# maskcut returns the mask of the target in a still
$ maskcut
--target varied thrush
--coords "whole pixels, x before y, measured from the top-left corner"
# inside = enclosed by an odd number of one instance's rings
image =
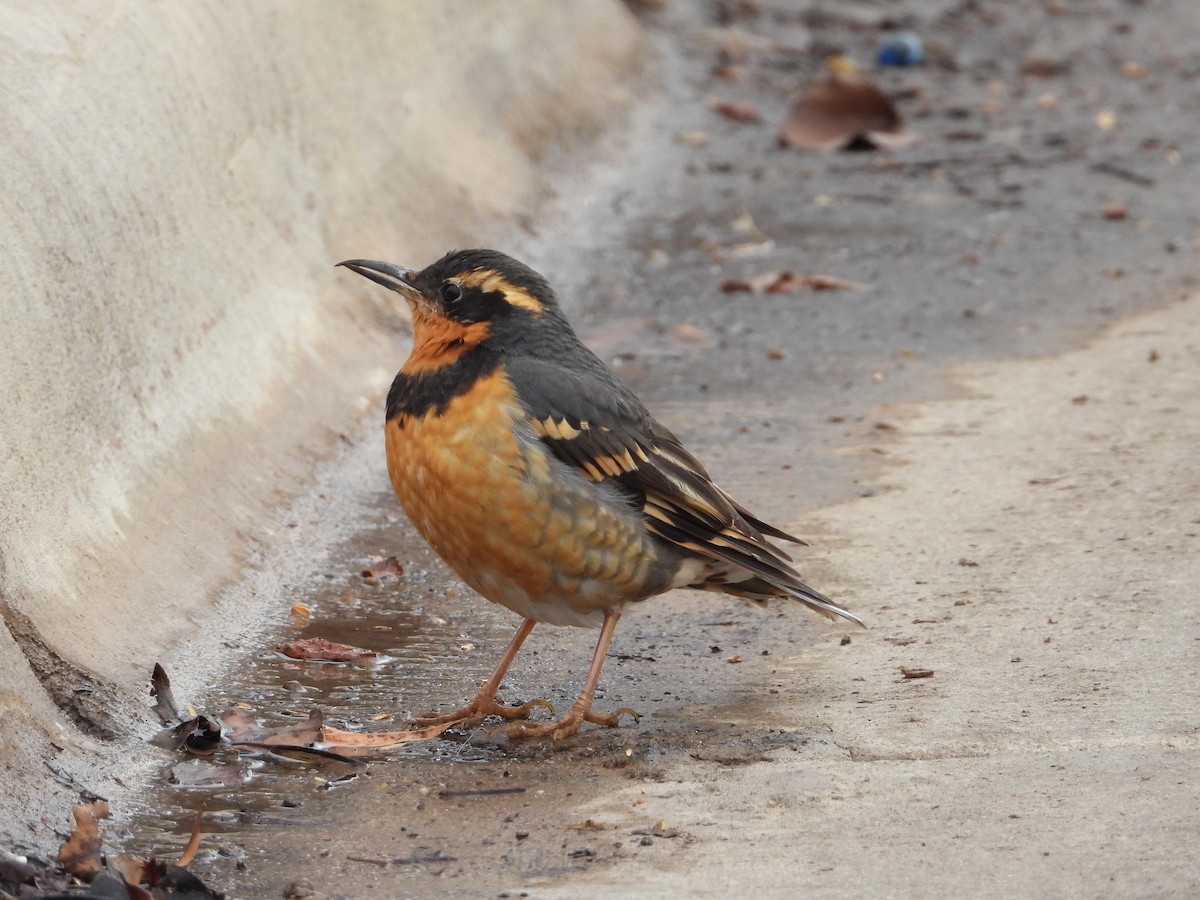
[[[806,543],[754,516],[713,482],[701,464],[575,334],[545,278],[502,252],[478,249],[452,252],[421,271],[372,260],[349,260],[339,264],[403,296],[411,306],[414,336],[412,353],[392,383],[386,403],[386,460],[395,493],[417,530],[462,579],[482,595],[525,618],[488,682],[469,705],[448,715],[423,717],[422,723],[475,723],[490,715],[525,720],[544,700],[506,707],[496,694],[522,643],[537,623],[600,627],[600,635],[582,691],[568,714],[548,724],[514,721],[506,728],[511,737],[570,736],[586,721],[613,727],[628,709],[597,715],[590,706],[612,634],[625,606],[681,586],[716,591],[764,604],[770,598],[791,597],[828,616],[861,620],[803,582],[789,560],[767,537]]]

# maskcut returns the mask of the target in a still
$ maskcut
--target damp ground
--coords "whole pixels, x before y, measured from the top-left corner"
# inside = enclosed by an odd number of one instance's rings
[[[738,886],[833,895],[979,895],[988,883],[1072,895],[1193,893],[1197,884],[1164,848],[1195,841],[1196,695],[1184,691],[1197,627],[1185,586],[1197,583],[1194,490],[1195,306],[1178,303],[1194,287],[1200,204],[1197,103],[1200,12],[1184,1],[1145,6],[1109,0],[1088,4],[861,3],[823,11],[809,4],[676,4],[649,20],[661,82],[606,163],[578,176],[507,248],[548,274],[582,333],[740,501],[813,543],[801,556],[806,577],[869,621],[866,633],[827,623],[795,606],[756,607],[680,592],[633,609],[621,620],[596,703],[637,709],[640,723],[584,731],[566,743],[511,744],[483,727],[356,766],[308,760],[245,760],[245,778],[225,788],[171,784],[178,757],[166,752],[112,841],[128,852],[169,854],[183,846],[196,809],[206,809],[200,875],[235,896],[278,896],[297,881],[328,897],[636,895],[647,890],[725,896]],[[465,590],[413,534],[389,493],[377,421],[368,421],[298,507],[286,553],[257,558],[254,581],[224,600],[271,606],[273,626],[253,641],[202,638],[232,664],[217,685],[190,684],[179,700],[209,711],[241,703],[272,724],[319,707],[336,726],[395,728],[411,713],[461,705],[485,678],[518,622]],[[837,51],[868,61],[881,34],[897,25],[925,35],[931,58],[922,69],[872,71],[925,142],[898,153],[811,154],[777,148],[773,132],[796,92]],[[540,697],[569,706],[585,668],[594,632],[537,628],[503,692],[507,701]],[[827,274],[864,286],[853,290],[764,295],[723,292],[721,282],[779,270]],[[293,662],[273,648],[303,634],[341,641],[383,654],[372,667]],[[712,99],[756,104],[765,125],[734,123],[712,111]],[[406,574],[369,584],[360,574],[372,556],[397,556]]]

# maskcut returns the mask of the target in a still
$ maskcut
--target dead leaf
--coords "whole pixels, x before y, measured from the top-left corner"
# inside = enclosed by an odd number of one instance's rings
[[[220,725],[207,716],[197,715],[170,729],[164,730],[152,740],[156,745],[173,750],[185,749],[194,754],[202,756],[212,755],[220,745],[222,734]]]
[[[934,670],[930,669],[901,666],[900,671],[905,679],[915,679],[928,678],[934,676]]]
[[[321,710],[313,710],[303,722],[291,723],[273,728],[263,727],[253,715],[243,710],[233,709],[221,712],[220,719],[229,732],[228,737],[232,744],[250,744],[264,746],[307,746],[321,739],[323,716]]]
[[[169,724],[177,722],[180,718],[178,707],[171,692],[170,679],[161,664],[156,663],[152,673],[150,693],[157,701],[153,708],[153,710],[163,722]]]
[[[728,279],[722,282],[719,288],[726,293],[747,292],[759,294],[766,293],[784,293],[838,290],[856,290],[865,289],[865,285],[836,278],[826,274],[810,275],[784,270],[767,272],[745,279]]]
[[[285,655],[295,659],[346,662],[377,657],[376,652],[319,638],[305,638],[294,641],[278,644],[276,648]]]
[[[101,842],[98,821],[109,816],[109,809],[106,801],[97,800],[91,803],[75,805],[71,810],[76,824],[73,832],[59,850],[57,861],[69,874],[86,882],[91,882],[102,869],[101,852]]]
[[[404,574],[404,567],[395,556],[381,557],[367,557],[372,563],[362,571],[362,577],[367,578],[385,576],[398,577]]]
[[[201,832],[201,824],[203,813],[203,806],[197,813],[192,832],[189,841],[179,859],[177,865],[181,867],[186,867],[194,858],[199,848]]]
[[[109,868],[119,874],[128,886],[138,886],[145,877],[146,867],[146,860],[123,854],[108,860]]]
[[[209,898],[213,900],[221,900],[225,895],[214,891],[202,882],[199,878],[180,866],[151,859],[146,861],[144,876],[144,882],[151,890],[145,897],[180,897],[184,896],[198,900]]]
[[[713,105],[714,111],[733,121],[746,124],[756,124],[762,122],[762,115],[758,108],[751,103],[719,102]]]
[[[862,148],[899,149],[917,142],[920,136],[904,129],[900,115],[886,94],[865,76],[848,66],[831,64],[832,69],[824,80],[808,86],[793,106],[780,131],[779,140],[782,145],[830,152],[841,149]]]
[[[372,732],[348,732],[328,726],[321,727],[320,741],[328,747],[345,753],[360,754],[385,751],[409,744],[432,740],[457,723],[450,722],[409,730]]]

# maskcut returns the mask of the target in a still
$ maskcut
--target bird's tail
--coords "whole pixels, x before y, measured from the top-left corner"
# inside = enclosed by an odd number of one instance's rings
[[[798,580],[786,585],[775,584],[761,577],[753,577],[730,583],[711,577],[703,582],[691,586],[724,593],[750,600],[763,606],[771,599],[788,597],[798,600],[815,611],[831,619],[844,618],[866,628],[859,617],[837,604],[833,600]]]

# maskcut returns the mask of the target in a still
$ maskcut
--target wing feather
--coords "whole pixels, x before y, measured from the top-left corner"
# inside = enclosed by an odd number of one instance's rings
[[[753,516],[712,481],[704,467],[669,430],[655,420],[632,393],[593,356],[594,367],[586,371],[570,370],[546,359],[526,358],[510,361],[506,368],[530,417],[530,426],[556,457],[579,470],[588,480],[618,485],[642,510],[648,530],[685,552],[725,563],[744,573],[744,584],[756,586],[740,591],[748,597],[768,586],[795,597],[821,612],[860,620],[805,584],[792,566],[789,556],[767,541],[766,535],[802,544],[801,540]],[[739,594],[738,584],[730,584],[731,593]]]

